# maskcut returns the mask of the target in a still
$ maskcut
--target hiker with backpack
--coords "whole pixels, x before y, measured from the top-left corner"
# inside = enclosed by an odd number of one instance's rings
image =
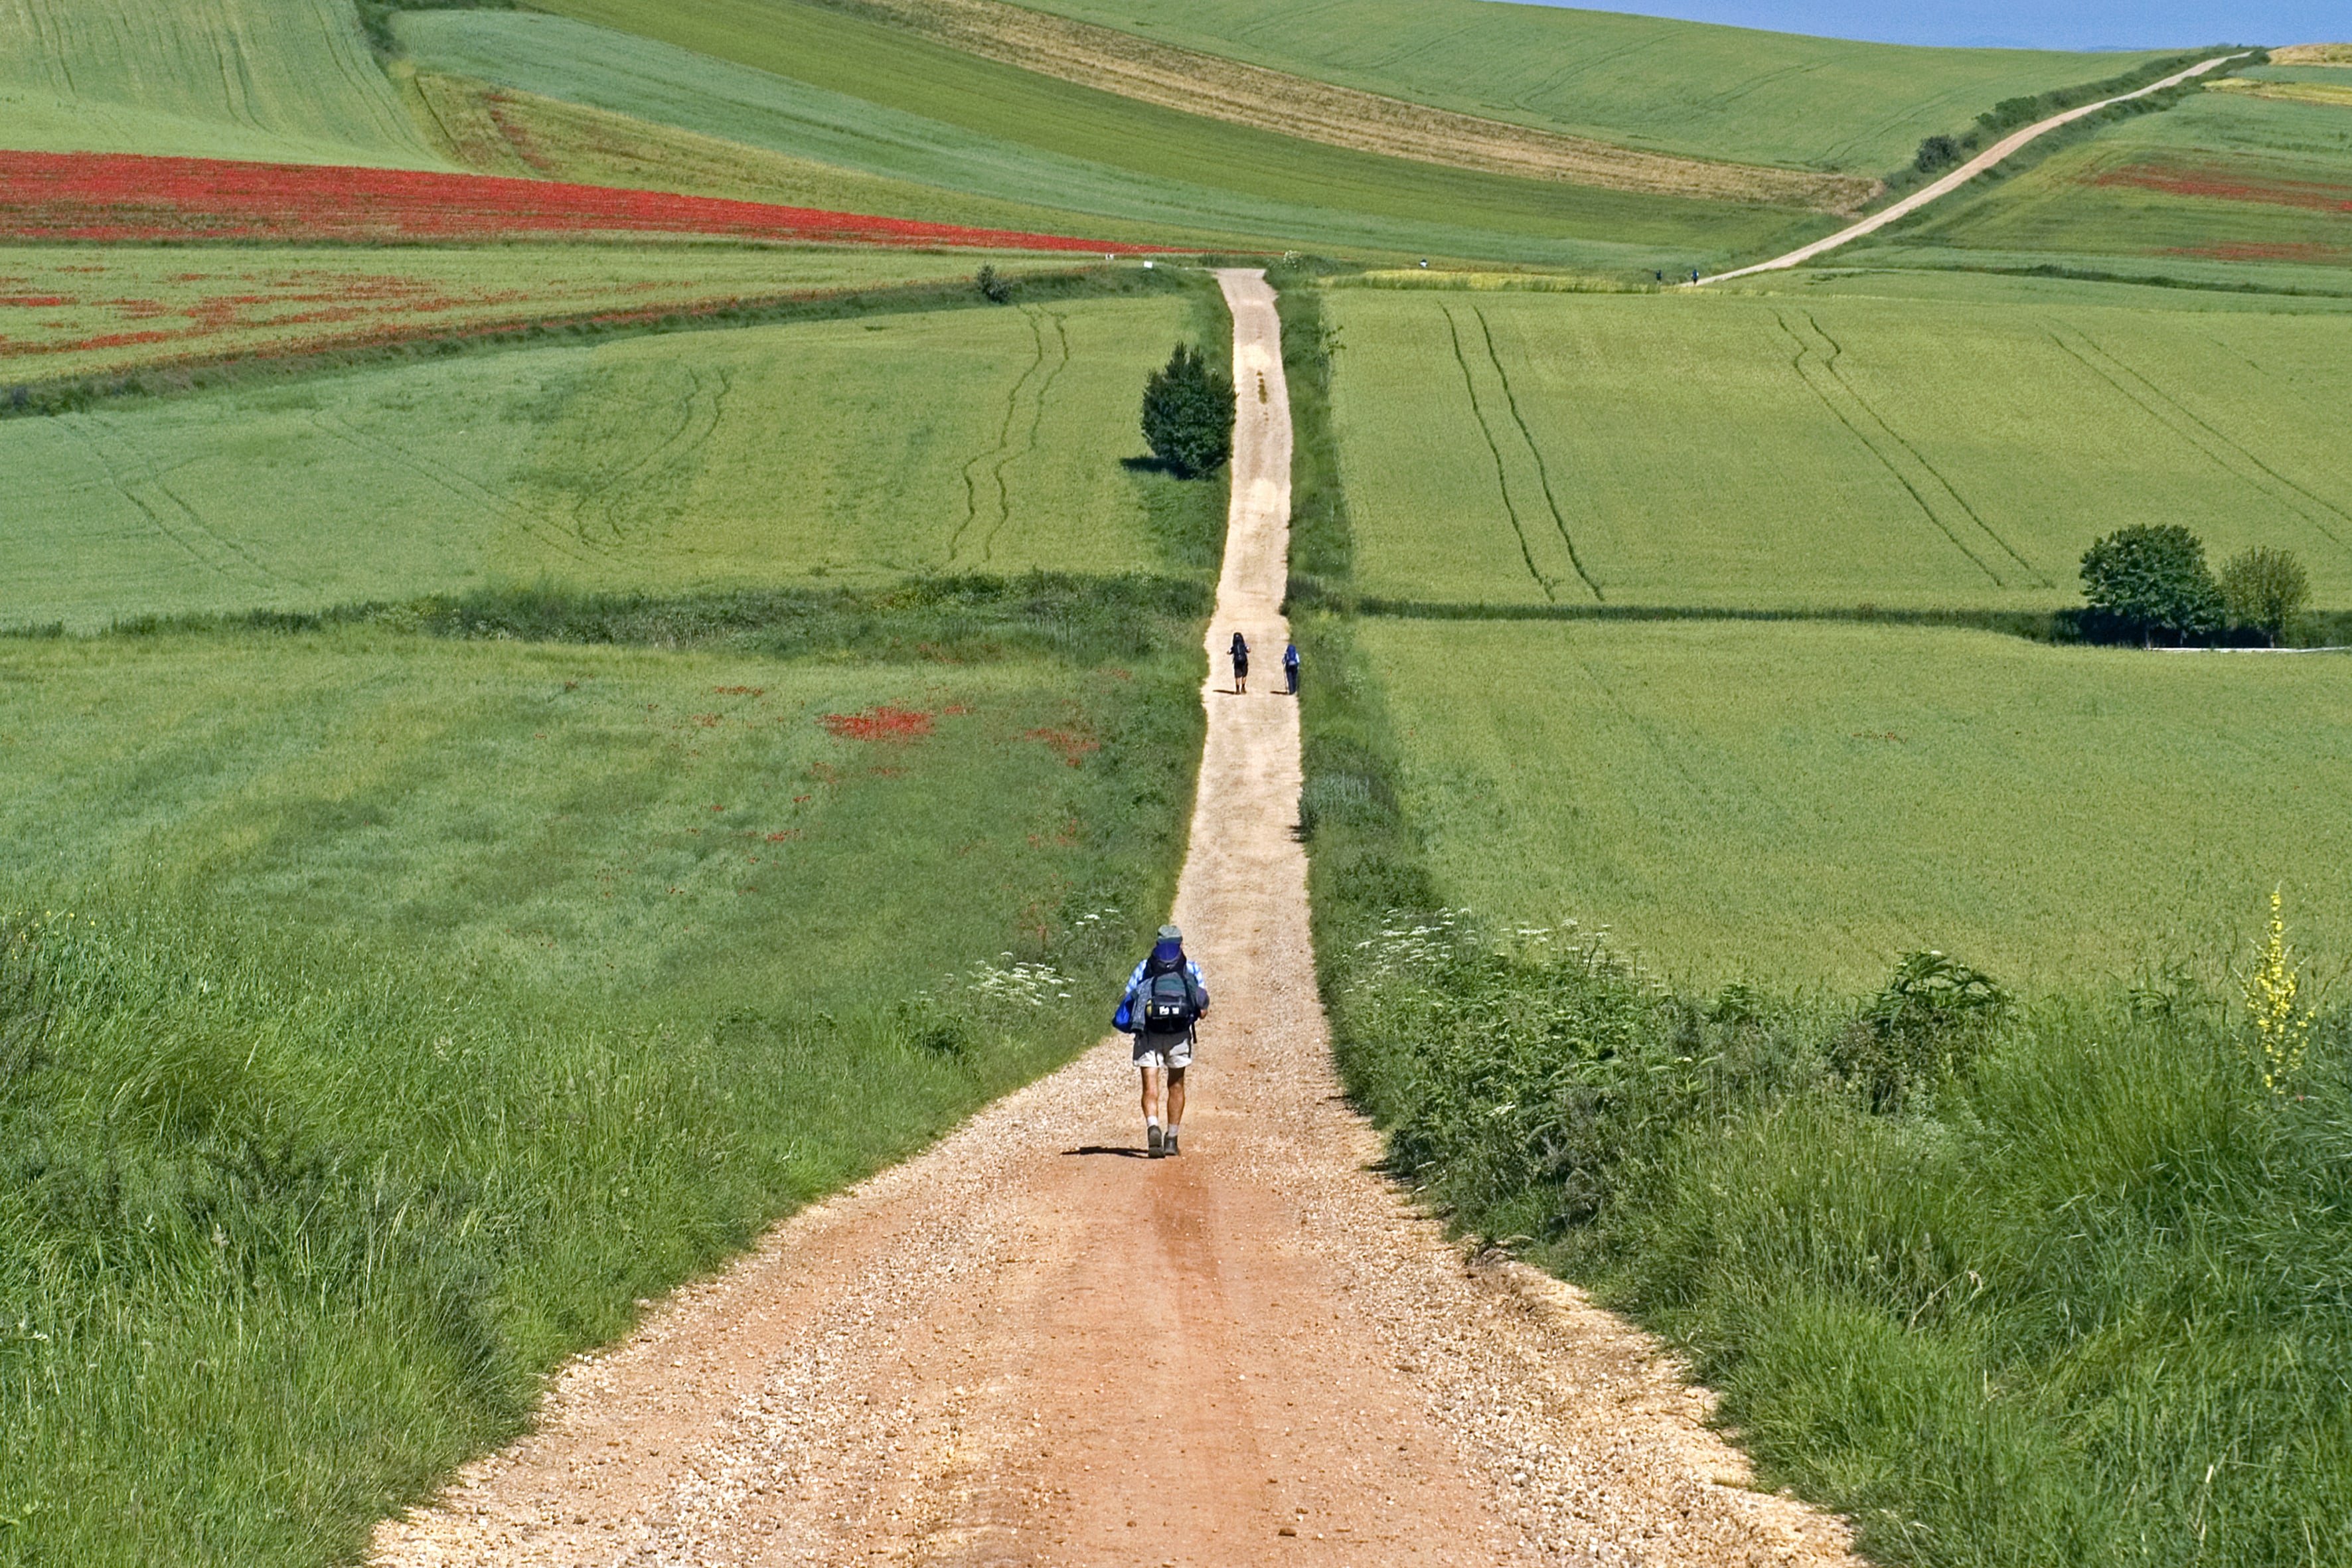
[[[1287,643],[1281,659],[1282,668],[1286,678],[1288,695],[1296,696],[1298,691],[1300,656],[1294,643]]]
[[[1245,695],[1249,661],[1249,649],[1242,632],[1237,630],[1233,634],[1230,654],[1235,682],[1235,694]]]
[[[1113,1021],[1115,1028],[1134,1036],[1132,1061],[1140,1073],[1147,1152],[1152,1158],[1180,1155],[1181,1121],[1185,1101],[1184,1075],[1192,1061],[1197,1020],[1207,1013],[1210,998],[1197,966],[1185,955],[1181,930],[1172,924],[1161,927],[1150,953],[1135,967]],[[1160,1122],[1163,1073],[1166,1123]]]

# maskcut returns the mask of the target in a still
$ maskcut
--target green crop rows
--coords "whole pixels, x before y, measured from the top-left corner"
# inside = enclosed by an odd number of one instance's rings
[[[2132,650],[2053,648],[1986,632],[1797,624],[1536,625],[1372,620],[1359,630],[1403,740],[1407,810],[1426,834],[1445,895],[1502,925],[1604,924],[1663,971],[1706,988],[1737,979],[1866,987],[1906,950],[1953,951],[2032,992],[2189,957],[2224,967],[2274,884],[2283,886],[2315,951],[2352,951],[2352,919],[2330,872],[2352,848],[2331,781],[2352,757],[2352,712],[2338,657],[2149,656]]]
[[[307,609],[512,581],[652,591],[831,577],[871,584],[908,572],[1014,571],[1081,563],[1117,572],[1155,564],[1152,499],[1175,481],[1120,467],[1142,450],[1132,413],[1141,375],[1189,326],[1192,306],[1168,296],[895,315],[505,353],[55,418],[0,421],[11,489],[0,500],[0,621],[87,627],[128,616],[255,608]]]
[[[0,338],[0,391],[184,363],[289,354],[561,321],[629,321],[897,285],[963,283],[983,263],[1013,277],[1047,264],[1032,256],[964,251],[912,252],[869,247],[753,247],[688,243],[664,245],[509,245],[364,250],[320,247],[154,247],[49,245],[0,247],[0,288],[17,306]]]
[[[23,151],[134,153],[428,168],[441,166],[371,53],[353,5],[324,0],[27,0],[0,10],[0,144]]]
[[[1489,257],[1526,262],[1617,268],[1686,265],[1799,240],[1826,228],[1820,215],[1622,193],[1475,174],[1335,148],[1169,110],[981,59],[823,5],[766,0],[563,0],[546,8],[610,32],[563,30],[541,18],[489,16],[411,18],[401,29],[427,64],[623,112],[716,130],[709,98],[729,105],[726,135],[873,174],[1168,229],[1247,237],[1260,249],[1305,245],[1356,251]],[[676,48],[647,50],[646,38]]]
[[[1306,76],[1469,112],[1641,146],[1717,159],[1883,174],[1907,161],[1923,135],[1962,130],[1997,101],[2114,75],[2156,56],[1907,47],[1761,32],[1587,9],[1491,4],[1479,0],[1358,0],[1339,27],[1327,6],[1297,0],[1049,0],[1039,8]]]
[[[1390,599],[1494,604],[1737,606],[2053,606],[2076,602],[2076,562],[2092,538],[2129,521],[2186,523],[2221,555],[2258,542],[2294,549],[2325,603],[2352,597],[2352,486],[2339,459],[2352,401],[2352,316],[2294,311],[2118,310],[2081,287],[2032,300],[1874,299],[1856,289],[1811,292],[1801,281],[1759,296],[1575,296],[1337,289],[1328,308],[1346,337],[1336,418],[1358,534],[1356,589]]]

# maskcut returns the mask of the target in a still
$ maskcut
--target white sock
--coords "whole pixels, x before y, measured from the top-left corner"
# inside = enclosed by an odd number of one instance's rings
[[[1147,1115],[1147,1128],[1156,1128],[1160,1126],[1159,1117]]]
[[[1180,1124],[1172,1121],[1168,1125],[1167,1131],[1168,1135],[1171,1137],[1177,1136],[1180,1131]]]

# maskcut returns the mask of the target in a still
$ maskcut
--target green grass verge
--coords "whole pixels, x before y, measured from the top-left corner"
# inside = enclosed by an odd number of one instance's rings
[[[1081,563],[1113,573],[1159,565],[1167,527],[1187,528],[1202,490],[1120,459],[1144,454],[1135,411],[1143,377],[1182,336],[1213,342],[1228,331],[1215,293],[1195,274],[1167,291],[1109,299],[1037,287],[1003,306],[927,311],[860,311],[854,303],[811,306],[801,321],[463,355],[48,418],[0,421],[0,445],[14,482],[0,507],[0,621],[89,628],[123,616],[263,608],[290,610],[542,579],[576,589],[663,592],[824,580],[877,585],[910,571],[1013,571]]]
[[[374,1518],[416,1499],[462,1458],[518,1433],[555,1361],[625,1331],[640,1302],[719,1262],[781,1213],[901,1155],[1099,1036],[1105,995],[1171,896],[1200,737],[1199,582],[1041,578],[916,584],[886,595],[600,601],[527,595],[285,620],[0,643],[0,832],[11,847],[0,908],[0,1563],[308,1564],[355,1560]]]
[[[1848,1513],[1873,1560],[1923,1568],[2325,1562],[2351,1551],[2347,1271],[2352,1142],[2352,1029],[2333,1015],[2282,1095],[2264,1087],[2242,1019],[2176,970],[2127,988],[2073,975],[2065,994],[1976,1023],[1922,986],[1858,1001],[1736,984],[1706,996],[1677,994],[1584,932],[1555,923],[1496,939],[1444,912],[1444,833],[1412,784],[1427,711],[1394,703],[1381,643],[1397,630],[1306,604],[1293,606],[1310,676],[1304,688],[1305,795],[1318,969],[1346,1084],[1387,1131],[1392,1165],[1463,1231],[1499,1241],[1583,1283],[1681,1348],[1769,1484]],[[1294,331],[1293,402],[1313,530],[1293,554],[1323,573],[1323,603],[1344,603],[1346,546],[1323,337]],[[1518,661],[1497,670],[1455,648],[1447,701],[1512,710],[1517,724],[1553,698],[1557,671]],[[1631,712],[1615,744],[1515,742],[1512,758],[1644,755],[1657,741]],[[2010,845],[1970,846],[1938,824],[1928,878],[2013,851]],[[1595,627],[1536,628],[1602,654]],[[1683,853],[1723,831],[1712,818],[1676,841]],[[1832,702],[1843,679],[1814,672],[1811,691]],[[1547,815],[1520,813],[1503,825],[1522,834]],[[1313,321],[1286,296],[1286,328]]]
[[[2077,601],[2079,557],[2092,539],[2130,521],[2157,515],[2199,532],[2218,560],[2256,542],[2293,550],[2308,564],[2320,605],[2352,603],[2352,494],[2335,458],[2352,394],[2352,316],[2302,301],[2287,310],[2148,309],[2151,289],[2106,298],[2093,288],[2005,304],[1989,289],[1948,300],[1864,297],[1867,279],[1844,290],[1792,280],[1773,292],[1721,295],[1455,293],[1334,288],[1325,309],[1344,335],[1333,420],[1356,501],[1356,589],[1386,599],[1562,605],[2054,609]]]
[[[423,17],[402,23],[402,36],[427,64],[651,119],[668,120],[870,174],[1115,219],[1173,226],[1187,231],[1267,237],[1261,244],[1624,268],[1706,264],[1695,258],[1760,251],[1825,230],[1820,215],[1635,195],[1453,170],[1323,145],[1170,110],[982,59],[888,26],[800,0],[562,0],[545,8],[613,31],[603,36],[536,18],[483,14]],[[711,98],[749,107],[711,123]],[[648,55],[643,38],[677,47]],[[661,79],[648,83],[641,56]]]

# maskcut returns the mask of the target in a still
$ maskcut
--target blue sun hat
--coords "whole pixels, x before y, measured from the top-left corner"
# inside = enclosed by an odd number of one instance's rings
[[[1181,953],[1182,933],[1173,923],[1161,926],[1158,932],[1153,956],[1163,961],[1171,960]]]

